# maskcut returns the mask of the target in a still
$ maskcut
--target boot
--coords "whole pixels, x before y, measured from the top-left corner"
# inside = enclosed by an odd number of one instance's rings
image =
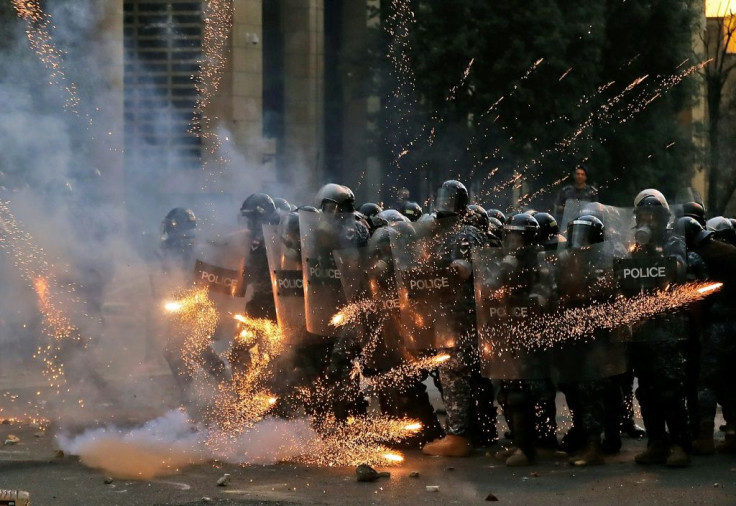
[[[422,449],[422,453],[426,455],[435,456],[465,457],[469,456],[472,450],[472,446],[470,440],[466,437],[448,434],[444,437],[427,443]]]
[[[724,441],[718,444],[715,449],[719,453],[733,454],[736,453],[736,433],[729,428],[732,426],[727,426],[726,434]]]
[[[602,443],[601,448],[604,454],[616,454],[620,452],[622,445],[621,435],[617,434],[615,435],[606,435]]]
[[[692,442],[692,455],[710,455],[715,452],[714,439],[714,421],[712,420],[700,420],[698,431],[698,437]]]
[[[631,438],[636,439],[640,439],[646,436],[646,432],[644,428],[636,424],[633,418],[629,418],[623,422],[621,427],[621,431],[626,434]]]
[[[687,467],[690,463],[690,457],[680,445],[673,445],[670,450],[665,462],[668,467]]]
[[[562,450],[570,454],[572,454],[584,448],[586,444],[585,432],[577,426],[573,426],[562,438],[561,445]]]
[[[645,465],[656,464],[663,464],[667,461],[669,454],[669,449],[667,443],[664,441],[655,441],[650,443],[645,451],[635,456],[636,463]]]
[[[601,465],[605,463],[601,443],[599,438],[589,440],[585,448],[585,450],[580,456],[571,458],[569,461],[570,465],[577,467],[584,467],[594,465]]]
[[[505,462],[507,466],[512,467],[519,467],[528,466],[533,463],[533,459],[530,459],[522,450],[517,448],[513,454],[507,458]]]

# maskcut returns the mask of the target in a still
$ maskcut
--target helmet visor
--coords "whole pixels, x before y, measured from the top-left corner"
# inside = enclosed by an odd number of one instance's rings
[[[591,245],[591,225],[589,222],[580,220],[573,220],[568,226],[567,248],[572,249],[579,249],[587,247]]]

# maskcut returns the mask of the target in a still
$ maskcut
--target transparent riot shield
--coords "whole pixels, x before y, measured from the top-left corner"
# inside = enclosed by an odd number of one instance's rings
[[[195,265],[194,283],[209,287],[209,296],[214,302],[220,316],[218,326],[215,333],[215,340],[230,339],[237,333],[237,321],[233,318],[237,314],[242,314],[244,310],[244,268],[248,263],[251,238],[250,233],[243,229],[232,234],[205,242],[198,247],[196,255],[197,260]]]
[[[403,359],[410,358],[404,353],[403,340],[404,333],[401,319],[400,306],[390,245],[390,236],[399,233],[389,226],[377,230],[364,248],[340,250],[334,252],[346,296],[353,310],[361,314],[360,327],[364,363],[368,368],[376,370],[387,370],[398,365]]]
[[[281,330],[286,346],[293,345],[307,344],[315,337],[307,332],[306,326],[303,281],[302,260],[298,238],[289,238],[284,236],[279,225],[263,225],[265,246],[267,254],[278,324]]]
[[[645,234],[640,234],[640,229],[635,229],[628,249],[628,254],[623,258],[614,258],[614,275],[619,292],[624,296],[633,300],[643,300],[644,304],[647,297],[656,298],[659,291],[670,290],[686,280],[686,250],[684,238],[676,234],[674,230],[668,228],[660,238],[650,237]],[[687,338],[685,315],[680,311],[666,311],[643,318],[633,325],[631,337],[632,341],[659,341],[680,340]]]
[[[472,251],[478,336],[482,367],[486,376],[493,379],[534,379],[550,377],[551,351],[536,338],[538,337],[525,332],[525,325],[545,314],[549,297],[550,279],[544,279],[549,268],[544,261],[544,255],[536,255],[537,260],[528,265],[520,265],[515,257],[507,256],[496,248],[481,248]]]
[[[584,335],[570,335],[556,330],[556,323],[562,328],[581,328],[576,322],[582,318],[585,323],[594,322],[595,315],[602,314],[598,307],[612,301],[616,295],[613,271],[612,249],[602,242],[588,247],[567,249],[559,252],[554,267],[554,275],[557,292],[556,317],[551,320],[550,334],[554,336],[555,345],[552,354],[553,378],[559,383],[567,383],[597,379],[622,374],[627,371],[626,347],[621,336],[622,328],[610,330],[602,327],[608,322],[601,321],[599,327]]]
[[[452,325],[451,305],[458,288],[454,273],[450,267],[437,253],[443,242],[443,236],[438,234],[421,237],[407,231],[390,237],[404,336],[405,349],[415,352],[455,347],[457,337]]]
[[[353,213],[319,213],[300,211],[299,218],[302,253],[302,263],[304,286],[306,324],[308,332],[323,336],[334,335],[335,329],[331,322],[332,318],[346,302],[341,279],[341,274],[336,264],[332,251],[350,248],[356,242],[355,219]]]
[[[333,251],[333,256],[337,267],[340,273],[340,280],[345,296],[346,303],[360,303],[369,298],[367,274],[368,264],[368,247],[358,247],[342,249]]]

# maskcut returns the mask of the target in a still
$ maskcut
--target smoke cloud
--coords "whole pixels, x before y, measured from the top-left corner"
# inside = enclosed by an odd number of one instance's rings
[[[179,410],[174,410],[139,427],[128,430],[113,426],[89,430],[80,435],[72,436],[64,434],[56,436],[60,447],[66,453],[79,456],[85,465],[103,470],[114,477],[133,479],[146,479],[176,473],[183,467],[217,459],[232,464],[272,464],[297,457],[317,436],[305,420],[289,420],[265,419],[249,431],[235,437],[191,424],[186,414]],[[227,443],[216,444],[219,440]]]
[[[0,28],[0,96],[4,97],[0,118],[0,198],[12,215],[1,215],[3,222],[16,221],[23,237],[12,237],[0,227],[0,274],[3,278],[0,301],[0,376],[36,375],[40,386],[43,362],[33,354],[52,345],[61,349],[49,358],[64,366],[65,387],[41,400],[37,414],[63,424],[98,419],[98,408],[117,409],[125,416],[171,408],[177,402],[172,397],[173,380],[163,357],[160,327],[162,291],[155,286],[161,220],[172,207],[190,207],[198,217],[198,237],[201,242],[235,230],[240,203],[251,193],[262,191],[311,204],[311,194],[299,195],[278,185],[262,166],[249,164],[224,123],[214,126],[221,143],[222,164],[185,171],[163,182],[159,168],[135,163],[134,153],[123,153],[127,134],[123,105],[122,31],[116,33],[121,14],[117,3],[86,0],[79,2],[43,2],[48,18],[49,43],[61,65],[53,69],[29,43],[27,32],[40,28],[18,17],[9,3],[1,12],[5,21]],[[64,317],[70,321],[81,341],[58,343],[46,326],[34,284],[40,276],[49,279],[48,289]],[[156,131],[166,131],[173,126],[162,120],[153,125]],[[67,107],[70,91],[80,98],[74,109]],[[165,111],[151,107],[150,115],[166,119]]]

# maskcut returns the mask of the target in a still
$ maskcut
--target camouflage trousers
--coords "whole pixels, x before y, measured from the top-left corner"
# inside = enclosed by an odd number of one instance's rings
[[[685,375],[685,368],[683,348],[684,341],[671,340],[671,341],[636,342],[631,344],[629,350],[629,362],[639,383],[636,393],[641,409],[642,416],[650,443],[666,440],[668,431],[671,442],[679,445],[688,450],[691,445],[686,404]]]
[[[514,445],[519,448],[529,457],[533,457],[535,453],[535,446],[540,442],[548,443],[543,438],[556,438],[553,431],[557,428],[553,421],[555,417],[550,411],[550,392],[553,400],[555,390],[550,379],[545,379],[523,380],[503,380],[499,381],[498,397],[511,432]]]
[[[442,391],[442,396],[447,414],[446,429],[447,434],[468,437],[470,429],[470,414],[472,401],[471,376],[477,353],[472,347],[461,346],[447,350],[451,357],[439,366],[439,372]]]
[[[736,372],[733,368],[736,364],[736,322],[722,321],[711,323],[707,329],[701,349],[698,394],[699,419],[712,421],[715,416],[717,402],[722,405],[724,417],[727,422],[734,422],[734,416],[736,408]]]

